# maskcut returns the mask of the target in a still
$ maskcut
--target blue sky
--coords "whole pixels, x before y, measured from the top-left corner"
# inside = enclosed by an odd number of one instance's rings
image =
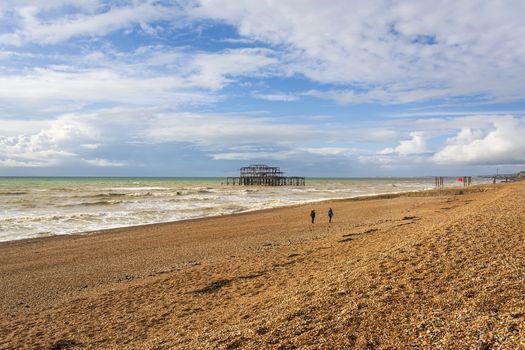
[[[312,176],[397,176],[487,174],[525,169],[525,23],[522,19],[525,3],[520,1],[367,1],[153,1],[53,0],[43,1],[5,0],[0,3],[0,175],[155,176],[223,176],[235,174],[240,166],[255,163],[279,164],[289,174]]]

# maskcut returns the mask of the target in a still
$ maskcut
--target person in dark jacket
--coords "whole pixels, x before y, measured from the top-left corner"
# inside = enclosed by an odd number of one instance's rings
[[[329,223],[331,223],[332,218],[334,214],[332,208],[330,208],[329,207],[328,212]]]
[[[314,209],[312,209],[310,215],[311,219],[311,223],[314,224],[314,220],[315,220],[316,213]]]

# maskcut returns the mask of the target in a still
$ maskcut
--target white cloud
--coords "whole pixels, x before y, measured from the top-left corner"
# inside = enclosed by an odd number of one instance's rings
[[[355,149],[351,149],[343,147],[317,147],[315,148],[304,148],[300,150],[302,150],[312,154],[318,155],[329,156],[335,156],[348,155],[355,151]]]
[[[79,141],[96,139],[99,134],[96,128],[87,123],[69,116],[65,116],[59,119],[51,121],[41,122],[43,128],[39,130],[23,129],[18,131],[18,135],[13,136],[11,130],[13,125],[21,125],[21,122],[5,120],[0,121],[1,124],[5,126],[7,131],[3,130],[0,131],[0,156],[3,166],[46,167],[54,166],[58,165],[64,161],[74,159],[77,155],[76,149]]]
[[[61,149],[55,145],[50,143],[46,140],[42,140],[42,134],[28,136],[24,135],[17,137],[6,137],[0,136],[0,161],[3,166],[45,167],[54,166],[60,164],[62,160],[70,158],[75,156],[75,154]]]
[[[122,6],[102,6],[95,1],[88,2],[60,1],[45,5],[36,3],[24,4],[13,4],[9,7],[5,6],[4,11],[14,9],[20,19],[20,27],[17,31],[0,34],[0,44],[20,45],[24,43],[54,44],[68,40],[72,38],[83,36],[101,36],[116,30],[128,28],[136,24],[149,31],[148,22],[172,19],[176,18],[177,13],[175,8],[160,5],[153,2],[133,3]],[[39,15],[48,8],[59,8],[65,5],[70,5],[78,8],[84,12],[73,15],[66,15],[56,18],[51,21],[42,20]],[[101,8],[108,10],[101,12],[92,12]]]
[[[434,155],[433,159],[436,163],[443,164],[497,165],[512,164],[517,164],[521,165],[525,164],[525,118],[503,117],[494,120],[490,129],[462,128],[456,136],[448,139],[446,145]]]
[[[53,167],[68,163],[76,163],[81,162],[100,167],[121,167],[129,164],[121,161],[114,161],[102,158],[84,159],[80,155],[86,151],[93,151],[100,147],[102,143],[81,143],[87,141],[103,141],[105,137],[97,122],[85,116],[66,115],[59,118],[42,122],[42,127],[39,131],[28,129],[19,130],[17,136],[6,136],[5,130],[0,130],[0,165],[4,167]],[[18,121],[0,120],[0,124],[8,126],[21,125]]]
[[[480,2],[450,0],[437,3],[421,1],[392,2],[384,0],[370,2],[338,0],[328,2],[306,1],[271,2],[254,0],[239,2],[224,0],[203,0],[188,10],[196,18],[210,18],[230,23],[237,28],[241,37],[268,43],[281,51],[281,61],[289,74],[297,73],[317,82],[347,85],[350,87],[309,92],[314,96],[333,99],[340,103],[373,102],[399,103],[444,97],[469,95],[481,99],[511,100],[525,97],[522,78],[525,74],[525,24],[521,17],[525,10],[525,3],[512,1]]]
[[[333,125],[331,120],[321,127],[307,122],[287,121],[287,118],[271,118],[257,115],[188,113],[167,111],[162,108],[127,108],[119,107],[99,110],[87,113],[70,113],[36,123],[7,120],[0,120],[4,128],[0,132],[0,159],[6,162],[10,160],[11,164],[26,165],[35,164],[40,166],[66,164],[82,161],[97,166],[124,166],[132,164],[128,159],[115,159],[108,155],[113,147],[125,148],[138,143],[149,145],[176,144],[195,149],[217,160],[236,159],[309,159],[313,162],[329,159],[347,159],[357,154],[356,150],[347,145],[352,142],[380,140],[391,135],[382,128],[364,128]]]
[[[329,122],[321,125],[306,122],[300,123],[294,118],[288,121],[286,117],[266,117],[232,114],[207,114],[175,112],[171,113],[159,113],[152,115],[147,127],[143,127],[140,137],[155,142],[187,142],[204,148],[209,147],[234,148],[240,146],[262,146],[296,147],[300,145],[304,149],[307,144],[316,142],[326,144],[357,142],[367,141],[372,142],[387,140],[397,136],[397,131],[386,129],[380,126],[366,127],[355,125],[351,127],[346,124],[337,124]],[[339,149],[327,147],[333,151]]]
[[[420,132],[410,132],[411,139],[407,140],[401,140],[398,146],[394,148],[385,148],[377,154],[388,154],[395,153],[403,155],[419,154],[428,152],[426,141],[423,134]]]
[[[289,94],[277,93],[275,94],[253,94],[253,97],[264,100],[271,101],[280,101],[287,102],[296,101],[300,98],[297,96]]]
[[[273,145],[277,144],[284,145],[299,142],[306,139],[315,139],[324,138],[332,132],[323,132],[309,125],[301,124],[284,123],[272,118],[231,115],[223,115],[183,113],[173,113],[171,114],[160,114],[153,117],[150,124],[141,135],[146,139],[156,142],[187,142],[204,147],[216,146],[225,147],[232,147],[240,145]]]
[[[359,163],[377,166],[383,169],[396,172],[402,170],[414,169],[416,165],[418,170],[413,172],[417,175],[423,174],[425,175],[429,175],[428,173],[424,173],[431,163],[428,157],[424,155],[404,155],[392,153],[393,154],[371,154],[367,152],[364,152],[357,157]]]
[[[507,110],[490,110],[490,114],[486,114],[485,112],[479,110],[475,111],[456,111],[452,110],[442,111],[414,111],[399,113],[394,113],[388,116],[391,118],[402,118],[406,119],[411,118],[421,118],[426,117],[430,118],[437,117],[460,117],[473,116],[477,118],[481,117],[486,119],[488,117],[492,118],[496,117],[500,115],[507,116],[510,114],[517,115],[525,115],[525,110],[519,109],[509,109]]]
[[[163,76],[139,77],[126,77],[114,71],[105,69],[83,69],[79,70],[72,68],[55,67],[51,68],[37,68],[28,74],[22,75],[16,75],[0,76],[0,99],[9,104],[26,104],[33,101],[59,102],[66,101],[78,101],[89,102],[112,101],[127,103],[145,104],[170,100],[191,100],[192,97],[198,100],[204,99],[205,97],[185,89],[184,81],[178,77]]]
[[[493,116],[471,116],[445,119],[419,120],[414,120],[408,124],[395,121],[346,125],[329,120],[312,124],[307,120],[299,124],[297,117],[291,121],[285,117],[279,118],[245,114],[210,114],[167,111],[162,108],[120,108],[99,109],[88,113],[72,113],[34,123],[29,121],[0,120],[0,164],[4,167],[48,167],[83,163],[99,167],[123,167],[135,164],[133,158],[112,157],[111,150],[116,147],[122,149],[138,143],[146,145],[161,145],[165,149],[175,144],[176,149],[194,149],[216,160],[300,160],[309,164],[318,164],[324,161],[358,161],[364,164],[374,164],[386,169],[393,169],[421,164],[524,164],[525,144],[521,136],[525,129],[524,118]],[[363,147],[363,142],[374,147],[405,133],[407,128],[409,137],[401,140],[397,146],[375,152]],[[439,145],[439,140],[452,133],[458,133],[455,137],[450,138],[445,145]],[[427,142],[431,134],[433,139],[434,149],[429,149]]]
[[[89,143],[85,144],[80,144],[80,147],[87,149],[93,150],[99,148],[101,145],[98,143]]]
[[[250,48],[184,55],[155,51],[149,59],[152,64],[155,56],[172,68],[167,82],[151,72],[140,79],[136,74],[127,75],[122,71],[113,72],[121,83],[132,85],[155,86],[156,79],[172,88],[182,85],[188,89],[194,88],[219,89],[234,81],[235,76],[265,77],[270,74],[286,77],[296,74],[321,83],[334,84],[326,89],[317,88],[306,91],[301,95],[330,99],[342,104],[355,103],[402,103],[467,95],[476,100],[513,100],[525,98],[522,78],[525,74],[525,24],[519,15],[525,11],[525,3],[509,1],[473,3],[467,0],[435,3],[414,1],[392,2],[385,0],[369,2],[334,0],[328,4],[315,1],[296,1],[276,2],[249,0],[242,2],[215,0],[173,2],[155,1],[120,1],[116,4],[93,0],[75,1],[60,0],[40,2],[11,0],[0,3],[0,12],[8,21],[7,30],[0,34],[0,42],[20,45],[36,43],[41,45],[67,43],[70,39],[80,37],[102,37],[116,30],[140,27],[146,32],[156,36],[160,21],[167,31],[184,26],[186,30],[197,30],[191,26],[201,19],[210,19],[235,25],[240,35],[233,38],[216,38],[221,42],[234,42],[246,45],[270,45],[273,49]],[[256,98],[285,101],[296,100],[297,95],[283,94],[261,94]],[[138,72],[145,65],[135,62],[127,68]],[[165,93],[164,98],[169,101],[173,96]],[[119,59],[124,60],[126,55],[119,54]]]
[[[114,161],[106,159],[98,158],[94,158],[96,159],[82,159],[82,160],[91,165],[93,165],[99,167],[122,167],[127,165],[128,164],[124,162]]]
[[[354,160],[393,167],[397,164],[523,164],[523,118],[442,112],[438,110],[404,113],[411,121],[380,117],[381,110],[391,114],[393,109],[344,108],[323,102],[327,107],[314,105],[307,97],[326,99],[341,104],[393,104],[442,99],[447,104],[525,99],[525,23],[522,18],[525,3],[504,0],[496,2],[446,1],[442,2],[376,0],[371,2],[335,0],[323,3],[316,1],[201,0],[191,1],[124,0],[115,2],[100,0],[2,0],[0,6],[0,164],[5,167],[55,166],[66,163],[118,168],[135,164],[131,159],[114,159],[109,148],[120,147],[116,155],[131,144],[159,145],[162,152],[172,146],[182,152],[188,149],[218,160],[304,159],[313,163],[320,159]],[[252,109],[254,101],[248,97],[274,102],[302,102],[306,104],[278,104],[266,114],[209,112]],[[239,31],[227,39],[223,25],[232,25]],[[110,34],[127,36],[125,42],[116,42]],[[279,111],[291,111],[295,115],[282,115]],[[403,115],[402,105],[394,108]],[[415,108],[430,106],[418,103]]]
[[[251,49],[244,49],[226,50],[217,54],[213,53],[202,53],[192,56],[189,61],[190,65],[189,72],[196,72],[187,79],[190,84],[198,86],[214,89],[222,88],[226,83],[230,82],[229,78],[233,77],[246,75],[255,76],[262,76],[267,74],[261,70],[278,62],[273,56],[273,51],[266,49]]]
[[[231,152],[213,153],[211,155],[214,160],[241,160],[245,161],[270,160],[297,160],[302,162],[315,163],[319,163],[323,161],[336,159],[349,160],[357,153],[356,149],[340,147],[309,147],[305,148],[297,147],[288,149],[265,151],[255,151],[248,149],[241,152]]]
[[[525,139],[523,135],[525,131],[525,118],[512,116],[477,115],[464,117],[441,119],[422,120],[411,122],[409,127],[427,131],[415,131],[410,133],[411,139],[400,141],[398,146],[385,148],[374,154],[360,154],[359,159],[363,162],[373,163],[386,167],[391,167],[395,165],[419,164],[424,163],[430,165],[434,164],[442,166],[476,166],[499,165],[525,165]],[[426,141],[426,134],[432,134],[437,139],[454,132],[454,137],[449,137],[444,144],[436,145],[434,150],[430,150]]]
[[[50,65],[10,74],[0,75],[0,103],[14,111],[19,110],[24,115],[28,109],[50,112],[54,110],[60,112],[78,109],[84,104],[106,102],[141,105],[162,105],[199,104],[215,102],[220,98],[215,92],[244,75],[260,75],[271,74],[267,71],[276,62],[271,50],[263,49],[238,49],[226,50],[214,53],[175,51],[163,48],[149,48],[145,47],[127,56],[125,60],[114,58],[97,51],[86,57],[69,57],[70,62],[77,62],[77,65]]]
[[[211,154],[213,160],[240,160],[244,161],[253,160],[286,160],[291,159],[298,156],[298,152],[291,150],[285,150],[283,151],[273,151],[269,152],[265,151],[253,152],[231,152],[219,153]]]
[[[312,90],[302,92],[301,95],[333,100],[338,104],[363,103],[407,103],[435,98],[445,96],[453,92],[451,89],[442,89],[419,87],[415,86],[413,87],[401,88],[390,85],[377,88],[366,89],[358,92],[351,90],[326,90],[328,91]]]

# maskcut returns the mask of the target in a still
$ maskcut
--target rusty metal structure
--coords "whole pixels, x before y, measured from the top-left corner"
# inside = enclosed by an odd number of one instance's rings
[[[240,177],[227,177],[226,182],[227,185],[242,185],[246,186],[250,185],[265,186],[305,186],[305,177],[291,176],[292,177],[284,176],[284,172],[280,171],[280,167],[273,167],[266,165],[258,164],[240,168]]]
[[[457,180],[462,179],[460,180],[462,183],[463,187],[470,187],[472,184],[472,176],[465,176],[455,177],[447,176],[449,177],[441,176],[435,176],[435,188],[440,189],[441,189],[445,188],[445,184],[446,180],[449,185]]]

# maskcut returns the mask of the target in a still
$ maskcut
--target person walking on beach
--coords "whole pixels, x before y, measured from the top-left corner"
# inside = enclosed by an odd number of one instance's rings
[[[330,208],[329,207],[328,212],[329,223],[331,223],[332,218],[334,214],[332,208]]]
[[[316,213],[314,209],[312,209],[310,215],[311,219],[311,223],[314,224],[314,220],[315,220]]]

